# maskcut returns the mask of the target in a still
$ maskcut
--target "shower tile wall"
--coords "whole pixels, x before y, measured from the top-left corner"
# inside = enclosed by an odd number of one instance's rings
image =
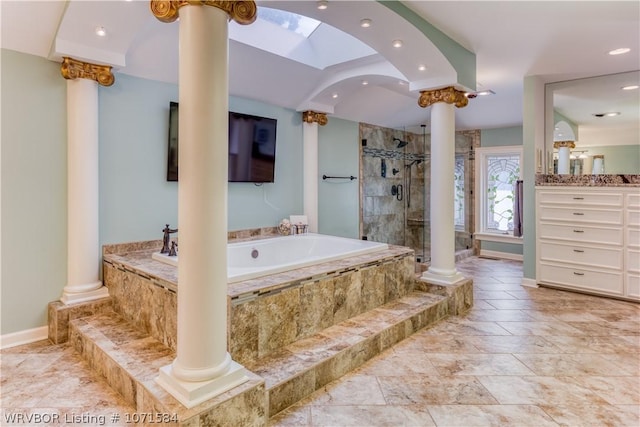
[[[416,256],[425,260],[429,259],[430,230],[429,217],[430,186],[424,187],[425,177],[430,178],[430,134],[425,135],[360,123],[361,154],[360,171],[360,191],[361,197],[360,234],[370,240],[410,247],[416,251]],[[473,191],[474,186],[473,147],[480,147],[480,131],[456,131],[456,154],[465,157],[465,229],[456,231],[456,250],[474,249],[474,242],[472,238],[474,223],[474,210]],[[403,185],[403,200],[399,200],[391,191],[393,186]],[[397,148],[398,142],[394,138],[409,142],[404,148]],[[383,158],[386,164],[386,177],[382,176],[381,165]],[[394,175],[393,169],[399,171]]]
[[[423,218],[425,194],[424,187],[425,155],[423,136],[400,130],[360,123],[360,141],[366,141],[366,146],[362,142],[361,151],[360,174],[362,178],[360,184],[362,207],[360,222],[361,228],[361,235],[370,240],[412,247],[418,256],[422,253],[423,241],[421,222]],[[402,185],[402,200],[398,200],[398,196],[392,194],[392,187]],[[409,142],[406,147],[398,148],[398,142],[394,138]],[[383,159],[386,164],[386,177],[382,176],[381,166]],[[421,223],[407,230],[407,224],[413,222]],[[421,162],[405,167],[415,160]],[[412,179],[407,179],[410,173]]]

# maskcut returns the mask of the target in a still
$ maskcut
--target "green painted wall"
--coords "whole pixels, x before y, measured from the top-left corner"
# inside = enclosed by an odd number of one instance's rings
[[[320,233],[359,239],[359,180],[322,180],[322,175],[337,176],[359,176],[359,123],[334,118],[330,118],[327,125],[319,127],[319,162],[318,217],[318,228]]]
[[[535,192],[535,158],[536,148],[543,150],[545,138],[545,86],[543,80],[537,76],[526,76],[524,80],[523,105],[523,154],[524,158],[523,173],[524,186],[523,193],[524,200],[523,225],[523,277],[529,279],[535,279],[536,275],[536,238],[535,209],[536,205]]]
[[[66,281],[67,244],[66,160],[66,81],[60,76],[60,65],[37,57],[1,49],[2,72],[0,86],[1,96],[1,171],[2,223],[1,250],[2,256],[1,285],[1,334],[45,326],[48,302],[59,299]]]
[[[583,147],[588,150],[588,155],[600,154],[604,155],[605,174],[640,174],[640,144],[636,145],[624,145],[591,147]]]
[[[66,283],[67,240],[66,172],[66,81],[61,77],[59,64],[37,57],[2,49],[2,96],[1,164],[2,230],[1,243],[2,263],[1,335],[46,325],[46,304],[59,298]],[[169,101],[177,99],[178,86],[117,74],[114,86],[99,89],[99,112],[100,244],[158,239],[165,223],[177,225],[177,182],[166,182],[166,163]],[[300,113],[254,101],[231,97],[229,103],[231,110],[278,119],[275,183],[259,186],[249,183],[229,183],[229,230],[277,225],[280,219],[302,211],[302,125]],[[340,135],[338,125],[330,136],[338,140],[349,139]]]
[[[169,102],[178,100],[177,85],[146,80],[116,73],[114,86],[99,88],[99,97],[100,233],[100,244],[105,244],[161,238],[161,231],[166,223],[177,226],[177,182],[166,182],[166,162],[168,138],[168,118]]]
[[[513,126],[504,128],[484,129],[480,131],[481,135],[481,146],[484,147],[507,146],[518,145],[522,145],[523,136],[522,133],[522,126]]]

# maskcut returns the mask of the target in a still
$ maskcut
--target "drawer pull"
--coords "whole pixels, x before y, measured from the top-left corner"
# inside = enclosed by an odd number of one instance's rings
[[[578,230],[574,229],[573,232],[576,233],[584,233],[584,230]]]
[[[573,200],[584,200],[584,197],[573,197]]]
[[[574,252],[578,253],[582,253],[586,252],[584,250],[574,249],[573,250]]]
[[[584,273],[578,272],[573,272],[574,275],[579,276],[584,276]]]
[[[583,216],[585,214],[581,212],[574,212],[573,215],[579,216]]]

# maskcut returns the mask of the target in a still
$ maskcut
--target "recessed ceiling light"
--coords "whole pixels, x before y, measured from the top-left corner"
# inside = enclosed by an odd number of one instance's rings
[[[419,65],[418,70],[420,71],[424,71],[428,68],[424,65]]]
[[[368,85],[368,81],[366,80],[362,80],[362,85]]]
[[[322,10],[324,10],[328,8],[328,2],[325,0],[321,0],[317,2],[317,9]]]
[[[402,40],[396,39],[398,40],[393,40],[392,44],[394,48],[399,48],[403,46],[403,44]]]
[[[338,98],[339,94],[338,96],[338,93],[333,93],[332,96],[333,99]]]
[[[627,53],[631,50],[628,48],[617,48],[619,49],[615,49],[608,52],[610,56],[611,55],[618,55]]]
[[[621,88],[623,90],[634,90],[639,88],[639,85],[629,85]]]
[[[372,22],[370,19],[365,18],[360,21],[360,26],[364,28],[368,28],[371,26]]]
[[[99,26],[95,28],[95,34],[100,37],[105,37],[106,35],[106,31],[104,27],[100,26]]]

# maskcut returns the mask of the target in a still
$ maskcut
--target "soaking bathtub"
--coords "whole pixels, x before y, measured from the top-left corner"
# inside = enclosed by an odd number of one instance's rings
[[[233,283],[335,260],[384,250],[388,249],[388,244],[312,233],[303,234],[231,243],[227,246],[228,283]],[[158,253],[154,253],[151,258],[164,263],[178,266],[178,256],[171,257]]]

